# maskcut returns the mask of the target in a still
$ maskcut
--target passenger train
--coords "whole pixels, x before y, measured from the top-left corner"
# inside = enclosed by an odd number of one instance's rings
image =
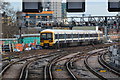
[[[60,30],[50,29],[46,29],[40,32],[40,45],[44,48],[51,48],[49,47],[56,48],[63,47],[67,46],[65,47],[70,46],[81,45],[83,43],[87,43],[85,42],[90,43],[98,43],[103,41],[103,32],[98,30]]]

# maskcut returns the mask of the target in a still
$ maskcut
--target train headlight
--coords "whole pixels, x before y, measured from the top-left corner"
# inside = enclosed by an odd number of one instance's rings
[[[39,44],[42,46],[45,44],[41,43]]]

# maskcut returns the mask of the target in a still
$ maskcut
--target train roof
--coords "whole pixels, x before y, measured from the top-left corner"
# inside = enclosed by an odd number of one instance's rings
[[[40,36],[40,34],[21,34],[21,37],[29,37]],[[20,37],[20,35],[13,35],[16,37]]]
[[[62,34],[67,33],[77,33],[75,34],[80,33],[102,33],[102,31],[96,30],[64,30],[52,29],[46,29],[40,32],[49,32],[60,33],[64,33]]]
[[[1,41],[9,41],[10,39],[10,41],[14,40],[18,40],[18,38],[3,38],[1,39],[0,40]]]

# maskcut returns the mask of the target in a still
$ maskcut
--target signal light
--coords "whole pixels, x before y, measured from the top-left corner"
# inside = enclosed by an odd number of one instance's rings
[[[120,0],[108,0],[108,11],[111,12],[120,12]]]
[[[39,2],[39,0],[23,0],[22,5],[23,3],[22,8],[22,12],[42,12],[43,7],[42,6],[42,2]],[[30,2],[29,3],[29,1],[30,1]]]
[[[67,7],[66,11],[69,12],[85,12],[85,0],[67,0],[66,9]]]

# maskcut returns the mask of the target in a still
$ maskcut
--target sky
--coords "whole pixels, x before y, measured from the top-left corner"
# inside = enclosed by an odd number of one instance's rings
[[[95,16],[114,16],[119,12],[108,12],[107,8],[108,6],[108,0],[84,0],[86,1],[85,5],[86,4],[85,8],[85,12],[83,13],[84,12],[80,13],[68,13],[68,16],[80,16],[82,14],[90,15]],[[20,10],[21,12],[22,8],[22,0],[4,0],[10,2],[11,2],[11,5],[15,8],[13,9]],[[63,2],[66,2],[66,0],[63,0]]]

